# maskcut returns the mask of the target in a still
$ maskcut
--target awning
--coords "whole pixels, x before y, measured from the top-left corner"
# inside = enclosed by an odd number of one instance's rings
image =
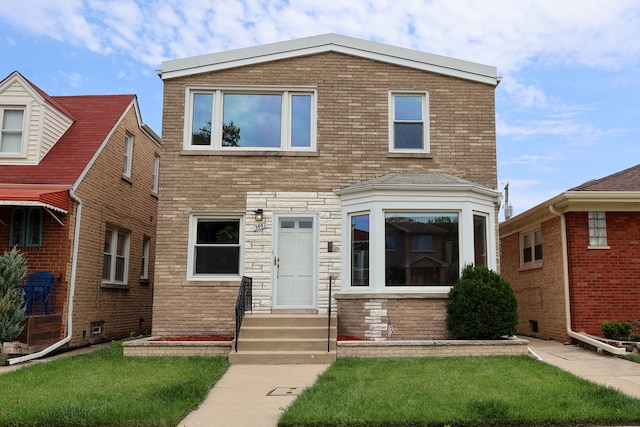
[[[44,207],[67,215],[69,208],[69,195],[68,190],[46,188],[33,186],[35,187],[28,187],[0,188],[0,205],[11,206],[37,206]]]

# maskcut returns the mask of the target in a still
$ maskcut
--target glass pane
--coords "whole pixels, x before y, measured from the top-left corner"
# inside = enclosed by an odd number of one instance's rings
[[[422,96],[416,95],[411,95],[409,96],[395,96],[395,115],[394,119],[397,121],[423,121],[422,108]]]
[[[209,93],[194,93],[193,106],[192,133],[192,145],[210,145],[211,138],[212,118],[212,112],[213,94]]]
[[[299,223],[299,228],[304,229],[309,229],[313,228],[313,221],[311,220],[301,220]]]
[[[196,247],[196,251],[195,274],[239,274],[240,247],[218,246],[220,247]]]
[[[125,256],[126,254],[126,235],[122,233],[118,233],[117,238],[117,255],[120,256]]]
[[[41,243],[42,212],[40,209],[39,209],[29,209],[29,223],[27,241],[27,246],[39,246]]]
[[[116,260],[116,264],[115,281],[122,282],[126,281],[125,280],[125,261],[126,261],[124,257],[117,257]]]
[[[107,254],[105,254],[103,258],[103,266],[102,279],[105,280],[110,280],[111,260],[111,255]]]
[[[24,209],[18,208],[12,212],[11,232],[10,241],[10,246],[25,246],[24,237],[26,226],[26,213]]]
[[[291,141],[292,147],[311,147],[311,95],[294,95],[291,100],[292,106]]]
[[[282,94],[224,94],[223,117],[223,130],[222,145],[229,147],[252,147],[279,148],[281,143]]]
[[[439,213],[409,212],[399,212],[397,213],[385,213],[385,241],[393,240],[395,244],[393,249],[388,248],[385,252],[385,286],[408,286],[451,285],[457,280],[459,273],[459,221],[457,213],[443,212]],[[413,236],[426,236],[417,238],[418,243],[422,238],[426,247],[432,246],[432,251],[426,252],[413,250]]]
[[[4,130],[15,130],[22,131],[23,119],[24,111],[20,110],[5,110],[4,113],[2,128]]]
[[[394,134],[395,148],[400,149],[423,149],[423,123],[394,123]]]
[[[290,229],[295,228],[295,221],[285,220],[284,220],[280,222],[280,228],[283,229]]]
[[[106,253],[110,253],[112,252],[111,247],[112,235],[112,231],[108,229],[105,231],[104,248],[104,252]]]
[[[487,227],[486,223],[487,221],[486,217],[479,215],[474,215],[474,262],[476,266],[487,266],[486,254],[487,252],[487,242],[486,233]]]
[[[351,286],[369,286],[369,214],[353,215],[351,218]]]
[[[198,222],[197,229],[197,244],[239,244],[239,221],[201,221]]]
[[[534,252],[535,258],[535,260],[541,260],[542,258],[542,245],[535,245],[534,249],[535,253]]]
[[[532,260],[532,249],[531,247],[527,247],[524,249],[523,256],[523,260],[526,264],[526,262],[531,262]]]

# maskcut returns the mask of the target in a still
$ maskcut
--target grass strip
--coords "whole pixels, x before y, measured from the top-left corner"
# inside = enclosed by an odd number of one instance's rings
[[[219,357],[124,357],[120,347],[112,346],[89,353],[37,364],[0,375],[0,426],[174,426],[202,402],[213,385],[224,373],[228,367],[228,359]]]
[[[284,413],[279,422],[279,427],[320,426],[515,426],[637,425],[640,421],[640,401],[615,390],[589,382],[559,369],[526,356],[469,357],[392,359],[339,359],[320,376],[314,386],[305,390]]]

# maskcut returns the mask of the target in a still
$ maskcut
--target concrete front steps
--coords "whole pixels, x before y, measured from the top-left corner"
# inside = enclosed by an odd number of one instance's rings
[[[328,316],[315,314],[247,314],[243,321],[238,342],[238,349],[236,353],[233,347],[229,355],[229,363],[234,364],[263,364],[267,365],[286,364],[329,364],[336,360],[337,317],[332,314],[330,329],[328,325]]]

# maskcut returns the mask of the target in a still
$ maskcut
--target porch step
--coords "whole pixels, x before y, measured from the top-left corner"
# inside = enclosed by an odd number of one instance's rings
[[[334,362],[336,357],[337,317],[333,314],[329,328],[327,315],[309,314],[278,314],[254,314],[248,315],[244,318],[239,337],[237,353],[233,349],[229,356],[229,363],[234,364],[323,364]]]

